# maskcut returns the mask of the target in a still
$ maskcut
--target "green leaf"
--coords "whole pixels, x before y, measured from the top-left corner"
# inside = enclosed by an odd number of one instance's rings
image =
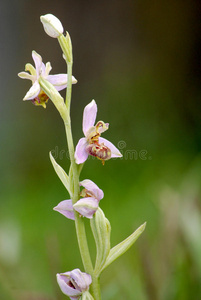
[[[146,221],[144,224],[139,227],[136,231],[123,241],[111,249],[106,261],[101,270],[101,272],[114,261],[128,250],[134,243],[142,233],[144,230],[146,226]]]
[[[50,151],[49,156],[50,154],[50,159],[54,168],[54,169],[61,181],[64,185],[68,191],[71,196],[70,186],[69,177],[63,169],[55,160]]]
[[[110,236],[111,228],[110,224],[108,220],[105,216],[103,212],[99,207],[94,216],[90,221],[91,228],[94,236],[97,251],[95,268],[94,270],[95,274],[99,275],[100,271],[104,264],[110,251]]]

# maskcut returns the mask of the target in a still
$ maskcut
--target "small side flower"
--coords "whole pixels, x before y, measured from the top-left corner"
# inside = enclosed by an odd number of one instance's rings
[[[81,272],[79,269],[75,269],[69,272],[68,272],[57,274],[57,281],[62,292],[73,300],[78,300],[84,293],[88,291],[89,287],[92,282],[91,276],[89,274]]]
[[[64,200],[60,202],[57,206],[53,208],[56,212],[57,211],[62,214],[69,219],[75,220],[74,211],[75,209],[80,215],[90,219],[93,218],[94,213],[96,212],[99,206],[99,204],[100,200],[104,197],[104,193],[103,192],[95,183],[88,179],[81,181],[80,185],[84,187],[80,194],[83,198],[79,200],[73,205],[72,200]]]

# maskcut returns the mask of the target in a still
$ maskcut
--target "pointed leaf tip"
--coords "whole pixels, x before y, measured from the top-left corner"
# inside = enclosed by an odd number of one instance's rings
[[[70,187],[69,177],[63,169],[55,160],[52,154],[51,153],[50,151],[49,153],[50,159],[54,168],[54,169],[61,181],[64,185],[68,191],[71,196]]]
[[[115,246],[111,249],[106,261],[101,270],[101,272],[114,261],[128,250],[135,242],[145,229],[146,225],[146,222],[143,224],[128,237],[124,240]]]

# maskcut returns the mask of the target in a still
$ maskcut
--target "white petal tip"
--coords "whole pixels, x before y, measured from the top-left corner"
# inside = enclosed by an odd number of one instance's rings
[[[79,81],[77,79],[73,78],[72,79],[72,84],[75,84]]]

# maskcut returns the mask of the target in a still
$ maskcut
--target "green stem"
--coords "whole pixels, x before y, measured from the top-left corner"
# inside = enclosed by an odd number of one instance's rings
[[[77,165],[75,161],[74,154],[74,147],[72,134],[70,113],[70,109],[72,89],[72,48],[69,35],[68,38],[68,43],[64,36],[62,35],[59,40],[61,47],[63,51],[66,50],[66,57],[68,57],[67,62],[68,79],[67,83],[66,104],[59,93],[52,84],[42,77],[39,78],[39,82],[43,91],[47,94],[54,104],[59,112],[64,122],[66,133],[68,147],[71,163],[69,174],[70,178],[70,188],[72,196],[72,200],[73,204],[77,202],[80,198],[79,176],[83,165]],[[82,260],[84,266],[85,272],[91,275],[92,279],[92,283],[90,287],[91,292],[95,300],[100,300],[101,298],[100,290],[99,279],[95,273],[93,267],[89,251],[85,229],[84,220],[79,215],[75,210],[75,225],[78,242],[79,247]],[[67,44],[69,47],[69,52],[65,49]]]
[[[72,88],[72,68],[73,62],[67,62],[68,78],[67,86],[66,101],[66,105],[69,111],[69,116],[70,114],[70,106],[71,102]]]
[[[69,152],[73,177],[73,179],[71,182],[72,200],[73,204],[77,202],[80,198],[79,175],[79,169],[75,161],[74,154],[74,147],[72,135],[71,124],[70,113],[70,109],[72,89],[72,62],[67,62],[68,74],[67,92],[66,97],[66,104],[68,111],[67,117],[64,121],[66,133]],[[92,277],[91,289],[95,300],[100,300],[101,298],[100,291],[100,287],[98,279],[94,274],[93,266],[91,260],[87,240],[83,218],[80,218],[79,214],[75,211],[75,225],[78,242],[79,247],[82,260],[85,270],[85,272],[89,273]]]

